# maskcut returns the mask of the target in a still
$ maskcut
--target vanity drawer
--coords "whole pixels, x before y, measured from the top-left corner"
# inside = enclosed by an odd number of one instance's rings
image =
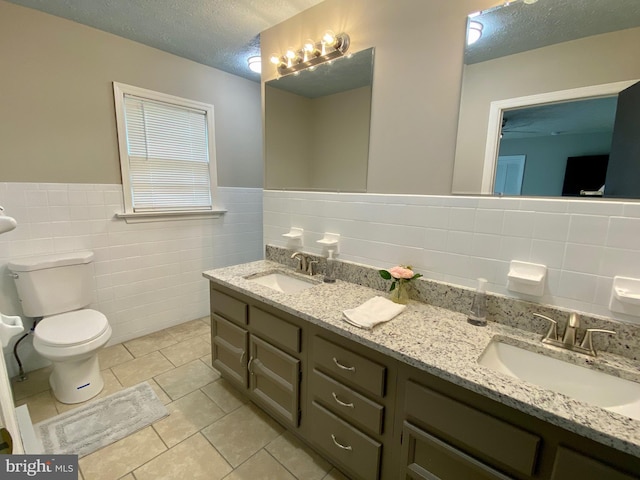
[[[385,395],[385,386],[386,368],[370,360],[347,349],[332,343],[315,335],[313,347],[313,362],[323,370],[335,377],[352,383],[375,395],[382,397]]]
[[[559,480],[569,478],[574,478],[582,480],[631,480],[640,478],[640,476],[631,476],[598,461],[590,457],[586,456],[561,446],[558,447],[553,469],[551,480]]]
[[[310,422],[313,428],[310,436],[313,442],[332,459],[354,473],[360,478],[367,480],[378,480],[379,474],[382,444],[374,440],[339,418],[315,402],[311,402]]]
[[[212,288],[210,292],[211,312],[219,314],[227,319],[243,325],[247,325],[247,304],[221,292]]]
[[[311,397],[339,416],[375,434],[381,434],[383,427],[384,407],[372,401],[313,368],[312,374],[309,378],[309,385]]]
[[[511,478],[467,455],[446,443],[405,421],[403,425],[402,436],[402,471],[401,478],[406,478],[426,480],[440,479],[447,480],[507,480]]]
[[[269,313],[263,311],[255,307],[251,306],[249,316],[251,328],[253,332],[277,345],[285,348],[297,353],[301,352],[301,328]]]
[[[407,382],[404,408],[406,416],[419,422],[431,432],[456,446],[470,455],[479,457],[486,461],[496,462],[525,475],[533,475],[541,439],[537,436],[427,388],[410,381]]]

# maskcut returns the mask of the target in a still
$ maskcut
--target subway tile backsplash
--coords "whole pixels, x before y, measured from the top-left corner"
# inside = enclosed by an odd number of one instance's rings
[[[474,288],[477,276],[489,279],[488,291],[498,294],[632,323],[640,323],[640,318],[609,312],[608,305],[613,279],[616,275],[640,278],[640,203],[621,201],[472,197],[291,192],[265,190],[264,195],[264,243],[286,247],[288,242],[282,236],[291,226],[305,228],[304,251],[322,254],[321,246],[315,243],[327,231],[341,234],[340,259],[381,268],[408,263],[429,279]],[[544,297],[533,298],[508,291],[506,287],[510,260],[526,261],[548,265],[548,276]]]
[[[112,343],[117,343],[209,314],[208,283],[201,275],[204,270],[251,261],[263,258],[262,233],[262,189],[218,187],[219,202],[229,211],[219,219],[189,220],[128,224],[114,217],[114,213],[123,211],[122,185],[80,184],[0,183],[0,205],[19,223],[16,229],[0,236],[0,311],[6,314],[21,314],[13,282],[7,274],[6,265],[13,258],[63,252],[86,250],[94,250],[95,288],[95,308],[106,314],[113,329]],[[29,341],[20,347],[28,371],[36,367],[37,357],[31,355]],[[7,358],[7,365],[13,370],[16,362]]]

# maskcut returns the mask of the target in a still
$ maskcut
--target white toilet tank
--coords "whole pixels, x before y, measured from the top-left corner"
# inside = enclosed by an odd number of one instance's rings
[[[93,299],[93,271],[91,263],[93,259],[93,252],[85,251],[17,259],[8,263],[9,270],[15,274],[15,282],[24,314],[29,317],[42,317],[77,310],[90,304]]]

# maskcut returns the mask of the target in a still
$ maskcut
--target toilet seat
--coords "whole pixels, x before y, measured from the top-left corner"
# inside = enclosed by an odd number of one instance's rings
[[[82,309],[77,311],[68,312],[46,317],[37,324],[35,331],[35,336],[41,344],[53,347],[70,347],[88,343],[104,334],[110,328],[106,316],[99,312],[91,309]]]

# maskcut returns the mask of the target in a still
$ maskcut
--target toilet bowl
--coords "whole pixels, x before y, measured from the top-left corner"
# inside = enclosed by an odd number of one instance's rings
[[[104,383],[99,367],[97,356],[97,351],[105,345],[111,337],[112,331],[106,317],[100,312],[89,309],[81,309],[44,318],[37,324],[34,334],[33,346],[36,352],[52,362],[53,370],[49,379],[50,386],[56,397],[60,402],[70,404],[83,402],[93,397],[102,391]]]
[[[103,389],[104,383],[100,370],[97,353],[110,339],[112,330],[106,317],[98,311],[86,308],[92,301],[93,270],[91,265],[93,257],[92,251],[71,253],[19,259],[9,262],[8,267],[13,274],[24,315],[41,320],[36,323],[33,342],[36,352],[53,363],[53,368],[49,381],[53,394],[60,402],[71,404],[83,402],[95,396]]]

